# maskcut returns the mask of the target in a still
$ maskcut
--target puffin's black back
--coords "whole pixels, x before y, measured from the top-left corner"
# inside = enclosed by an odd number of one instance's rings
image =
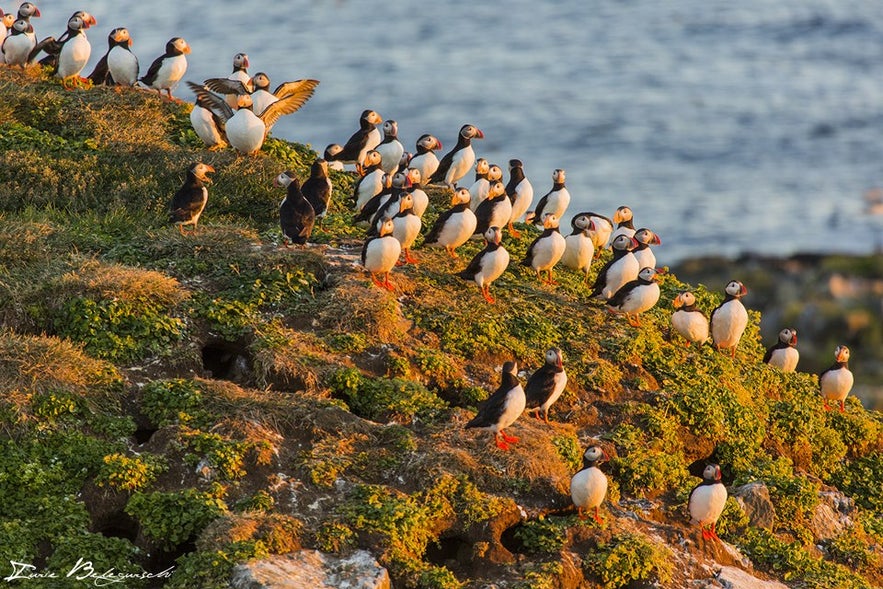
[[[295,244],[304,244],[310,236],[315,222],[315,213],[311,205],[302,194],[299,181],[294,177],[287,189],[287,195],[280,207],[280,224],[283,234]]]

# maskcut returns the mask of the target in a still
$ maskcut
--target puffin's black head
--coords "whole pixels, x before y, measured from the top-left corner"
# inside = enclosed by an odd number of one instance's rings
[[[411,183],[407,172],[397,172],[392,179],[392,186],[397,189],[402,189],[410,187]]]
[[[634,249],[638,246],[638,242],[635,239],[623,234],[616,236],[611,245],[614,249],[622,251],[630,251]]]
[[[717,464],[711,463],[704,468],[702,477],[704,481],[709,482],[717,482],[721,481],[722,475],[720,466]]]
[[[661,240],[657,234],[648,228],[640,228],[635,232],[634,237],[639,243],[650,245],[661,245]]]
[[[233,58],[233,65],[234,71],[245,70],[249,67],[249,62],[248,55],[244,53],[236,53]]]
[[[0,14],[0,18],[1,16],[3,25],[6,30],[11,29],[16,19],[15,13],[6,13],[4,14]]]
[[[839,345],[835,350],[835,360],[840,363],[847,363],[850,358],[850,351],[847,346],[843,345]]]
[[[417,140],[416,145],[418,152],[421,148],[426,150],[431,151],[442,149],[442,144],[437,138],[430,134],[424,134]]]
[[[383,122],[382,128],[384,133],[384,137],[391,138],[397,138],[397,131],[398,129],[396,120],[388,119]]]
[[[399,208],[400,212],[408,210],[413,208],[413,197],[412,193],[406,192],[401,197],[399,201]],[[407,175],[405,178],[407,179]]]
[[[547,213],[543,215],[543,227],[546,229],[557,229],[559,226],[559,221],[556,215],[551,213]]]
[[[591,218],[587,215],[578,215],[571,220],[571,224],[573,228],[579,231],[594,231],[595,227],[594,223]]]
[[[311,177],[328,177],[328,165],[327,161],[321,158],[317,158],[311,166]]]
[[[182,37],[176,37],[169,40],[166,45],[166,56],[172,56],[185,55],[191,52],[190,46],[188,44]]]
[[[30,23],[30,22],[24,19],[19,19],[14,21],[10,34],[15,35],[30,33],[34,32],[33,26]]]
[[[120,28],[113,29],[108,36],[108,43],[110,47],[121,46],[131,47],[132,43],[128,29],[124,27],[118,27]]]
[[[467,124],[462,126],[459,132],[459,135],[465,138],[470,139],[476,138],[483,139],[484,135],[482,131],[476,127],[470,124]]]
[[[510,159],[508,163],[508,166],[510,171],[510,173],[513,168],[521,168],[523,167],[523,163],[518,159]]]
[[[483,236],[488,244],[493,243],[497,245],[501,243],[502,236],[502,232],[500,228],[495,226],[491,226],[484,232]]]
[[[374,125],[381,123],[382,119],[379,114],[372,110],[366,110],[361,113],[360,120]]]
[[[486,175],[489,169],[490,165],[488,161],[484,158],[478,158],[475,163],[475,168],[476,174],[481,174]]]
[[[653,282],[657,279],[658,271],[654,268],[650,267],[646,267],[639,270],[638,278],[643,281],[648,283]]]
[[[797,330],[793,328],[784,328],[779,332],[778,336],[778,340],[782,343],[791,346],[795,346],[797,343]]]
[[[488,194],[487,198],[492,199],[500,196],[505,194],[505,186],[500,180],[496,180],[491,183]]]
[[[93,26],[97,25],[97,21],[95,17],[89,13],[83,10],[79,10],[74,13],[70,18],[78,17],[82,19],[83,23],[82,30],[85,30]]]
[[[513,361],[508,361],[503,364],[502,371],[505,375],[505,373],[511,374],[517,376],[518,369],[517,366],[517,362]]]
[[[563,367],[563,356],[561,350],[558,348],[550,348],[545,354],[545,361],[547,365],[551,365],[557,367],[559,369]]]
[[[633,213],[631,209],[627,206],[623,205],[623,206],[618,207],[614,214],[613,221],[616,223],[620,223],[633,220]]]
[[[739,281],[733,280],[728,283],[725,289],[725,293],[735,298],[740,298],[746,295],[748,291],[746,287]]]
[[[363,164],[363,168],[367,169],[373,166],[379,166],[382,161],[382,157],[381,153],[375,150],[370,150],[365,153]]]
[[[392,219],[388,217],[384,217],[379,223],[378,228],[378,233],[379,237],[383,237],[392,234],[394,229],[394,224]]]
[[[215,172],[215,169],[210,165],[200,162],[195,162],[188,169],[188,174],[200,181],[207,184],[211,184],[211,180],[207,174]]]
[[[422,176],[420,170],[416,168],[407,168],[406,172],[411,185],[412,186],[419,184],[422,180]]]
[[[673,305],[675,309],[682,307],[689,307],[695,305],[696,303],[695,295],[689,291],[685,291],[678,294],[673,301]]]
[[[411,152],[404,151],[400,159],[398,166],[400,168],[407,168],[413,156]]]
[[[67,24],[67,29],[71,34],[75,34],[79,32],[88,28],[82,18],[78,16],[75,16],[70,18]]]
[[[295,171],[288,170],[281,173],[275,177],[273,182],[274,186],[279,187],[286,188],[293,183],[299,186],[299,182]]]
[[[260,72],[251,78],[250,83],[255,90],[261,89],[269,92],[270,80],[267,74],[262,72]]]
[[[323,159],[330,161],[334,161],[337,155],[343,151],[343,147],[338,144],[330,144],[324,149]]]
[[[584,452],[583,459],[583,468],[590,468],[610,459],[608,456],[600,446],[591,446]]]
[[[41,15],[40,11],[33,3],[29,2],[23,2],[19,7],[17,15],[19,19],[24,19],[26,20],[32,17],[40,17]]]
[[[564,184],[566,179],[566,173],[564,169],[557,169],[553,171],[552,178],[554,184]]]
[[[493,182],[497,181],[501,179],[503,174],[502,170],[499,166],[495,164],[490,164],[487,174],[487,178],[489,182]]]

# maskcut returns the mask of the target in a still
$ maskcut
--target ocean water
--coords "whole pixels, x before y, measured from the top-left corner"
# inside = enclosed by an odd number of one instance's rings
[[[883,249],[883,214],[871,215],[864,194],[883,181],[883,3],[855,0],[746,0],[737,3],[696,0],[578,0],[478,3],[465,1],[376,3],[365,0],[300,0],[282,3],[229,1],[193,2],[56,1],[42,6],[43,18],[33,20],[38,37],[61,34],[72,11],[86,7],[99,21],[88,33],[94,49],[87,73],[106,49],[106,34],[117,26],[129,27],[143,73],[172,36],[183,36],[192,47],[186,79],[196,81],[230,74],[233,54],[244,50],[251,58],[250,72],[266,71],[274,83],[307,77],[322,81],[314,97],[298,113],[280,120],[273,134],[321,149],[331,142],[343,143],[357,127],[359,113],[368,107],[398,121],[401,141],[412,151],[416,138],[427,131],[452,148],[460,125],[469,122],[483,129],[487,139],[474,142],[476,153],[505,168],[508,158],[521,158],[538,197],[550,189],[552,169],[565,167],[572,198],[570,213],[588,209],[610,216],[619,204],[633,207],[636,225],[651,227],[663,238],[657,256],[663,265],[696,255],[754,253],[781,255],[797,252],[869,252]],[[175,95],[192,101],[192,94],[182,85]]]

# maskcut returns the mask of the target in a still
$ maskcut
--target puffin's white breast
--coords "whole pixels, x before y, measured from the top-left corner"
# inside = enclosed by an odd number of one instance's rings
[[[659,286],[655,281],[650,284],[640,284],[631,290],[620,305],[620,310],[626,313],[641,313],[648,310],[654,306],[658,300],[660,295],[660,290]]]
[[[400,243],[403,248],[410,248],[413,244],[419,234],[422,224],[418,216],[409,214],[403,217],[394,217],[393,222],[394,226],[393,235]]]
[[[526,406],[526,397],[522,385],[519,384],[508,392],[502,413],[497,422],[497,428],[490,428],[493,430],[498,431],[506,428],[513,424],[523,412]]]
[[[421,178],[428,179],[436,171],[439,165],[439,161],[434,152],[430,151],[420,155],[415,155],[408,166],[420,170]]]
[[[222,143],[223,141],[213,119],[212,115],[210,111],[198,105],[194,105],[190,115],[191,124],[194,130],[203,141],[209,147]]]
[[[480,178],[475,181],[469,189],[471,197],[470,202],[470,207],[474,212],[480,203],[487,199],[488,193],[489,193],[490,183],[486,178]]]
[[[594,246],[590,238],[582,233],[565,236],[566,247],[560,262],[566,267],[587,272],[588,272],[594,255]]]
[[[437,243],[443,246],[455,248],[465,243],[474,232],[477,225],[477,220],[473,212],[468,208],[463,211],[452,215],[447,220],[439,234]]]
[[[120,47],[113,47],[110,51],[107,59],[108,69],[113,79],[116,84],[131,86],[137,81],[138,71],[138,63],[137,58],[132,52]]]
[[[599,507],[603,502],[607,492],[608,482],[606,475],[598,468],[593,466],[579,471],[571,478],[571,496],[575,506],[585,509],[589,509]]]
[[[747,325],[748,317],[747,312],[743,304],[736,298],[725,303],[713,312],[711,325],[713,342],[719,347],[729,348],[737,345]]]
[[[237,110],[233,117],[227,121],[225,129],[229,143],[236,149],[243,153],[251,153],[258,150],[264,142],[265,124],[248,108]]]
[[[571,196],[567,188],[565,187],[553,192],[548,197],[546,206],[543,211],[543,214],[550,213],[554,214],[558,219],[562,219],[571,200]]]
[[[474,278],[479,287],[483,287],[485,284],[489,284],[501,276],[508,266],[510,259],[510,255],[506,249],[499,246],[496,250],[483,254],[479,271]]]
[[[727,497],[727,492],[725,486],[721,483],[709,485],[699,485],[692,493],[689,500],[689,511],[692,519],[692,523],[704,525],[717,521],[723,511]]]
[[[64,45],[58,59],[58,77],[65,78],[79,74],[88,61],[91,54],[91,45],[85,35],[81,34],[77,34],[67,42]]]
[[[553,231],[549,236],[539,239],[533,249],[533,256],[531,264],[532,268],[539,271],[551,269],[563,256],[566,246],[565,238],[557,231]]]
[[[451,164],[445,177],[445,182],[452,185],[465,176],[472,167],[475,161],[475,156],[473,148],[469,145],[457,151],[453,156]]]
[[[824,398],[839,401],[844,400],[848,395],[854,383],[854,378],[852,372],[846,368],[839,368],[834,370],[830,370],[823,374],[820,380],[821,392]]]
[[[417,216],[421,218],[428,207],[429,201],[428,195],[423,189],[418,188],[411,191],[413,202],[412,209]]]
[[[516,194],[512,207],[512,212],[510,218],[512,222],[518,221],[526,212],[532,203],[533,197],[533,187],[526,177],[517,185],[515,190]]]
[[[167,88],[172,89],[177,85],[187,70],[187,61],[185,55],[176,55],[178,56],[168,57],[163,60],[152,87],[155,89],[163,89]]]
[[[799,353],[796,348],[789,346],[789,347],[773,350],[769,363],[770,365],[778,368],[784,372],[794,372],[799,360]]]
[[[634,251],[633,254],[638,261],[639,268],[643,268],[647,267],[652,268],[656,268],[656,257],[652,250],[649,248],[639,249]]]
[[[640,268],[637,261],[632,252],[629,252],[609,267],[605,277],[605,286],[601,293],[607,300],[626,283],[637,278]]]
[[[383,178],[384,172],[380,169],[376,169],[371,172],[359,182],[356,206],[356,210],[361,210],[368,201],[383,190]]]
[[[389,272],[393,268],[401,253],[401,246],[399,241],[391,235],[386,236],[374,239],[368,244],[365,254],[365,259],[364,266],[369,272],[380,273]]]
[[[683,337],[689,341],[703,343],[708,339],[709,333],[709,327],[707,318],[701,312],[695,311],[687,311],[680,309],[674,312],[671,317],[673,328]]]
[[[374,149],[381,154],[381,168],[385,173],[390,174],[394,173],[398,168],[400,162],[404,151],[403,145],[397,139],[386,143],[381,143]]]
[[[565,389],[568,379],[566,372],[562,370],[561,372],[555,374],[553,391],[549,397],[540,407],[542,411],[546,412],[561,395]]]
[[[259,114],[264,112],[270,105],[280,100],[270,92],[263,89],[259,89],[251,94],[253,104],[252,111]]]

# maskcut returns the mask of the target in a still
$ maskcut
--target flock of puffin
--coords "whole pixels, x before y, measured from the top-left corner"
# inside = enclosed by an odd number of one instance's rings
[[[279,210],[283,238],[295,244],[306,244],[316,221],[326,214],[332,194],[328,168],[354,164],[358,176],[353,195],[355,222],[368,226],[360,260],[376,285],[393,291],[390,273],[397,264],[417,263],[411,250],[422,229],[422,217],[430,202],[421,184],[444,184],[452,193],[449,209],[441,213],[423,240],[424,245],[443,248],[455,259],[456,249],[471,239],[484,239],[485,247],[456,275],[477,284],[486,302],[495,303],[488,287],[508,268],[511,257],[501,242],[504,228],[514,239],[520,236],[513,224],[522,219],[543,229],[520,262],[554,285],[553,270],[557,263],[583,273],[586,282],[593,261],[609,246],[613,256],[599,270],[590,295],[605,301],[609,312],[624,314],[631,325],[639,326],[639,315],[655,306],[660,296],[655,256],[650,246],[661,245],[660,237],[648,228],[635,228],[630,207],[618,207],[612,219],[594,212],[578,212],[570,221],[572,232],[565,237],[558,228],[571,200],[564,169],[553,170],[551,188],[532,209],[534,190],[519,159],[508,161],[508,182],[504,185],[502,168],[474,155],[472,140],[484,138],[484,133],[471,123],[461,126],[456,146],[439,159],[434,152],[443,148],[439,139],[427,133],[417,139],[414,153],[407,152],[398,138],[398,125],[367,109],[361,114],[358,129],[345,144],[330,144],[312,165],[310,176],[302,184],[296,173],[284,170],[273,182],[287,191]],[[142,77],[127,28],[114,28],[108,36],[108,49],[87,78],[79,77],[92,53],[85,32],[98,21],[84,10],[73,13],[62,36],[37,41],[31,19],[41,15],[34,3],[24,2],[15,14],[0,12],[6,33],[0,48],[3,64],[25,67],[36,62],[49,67],[67,89],[87,83],[152,89],[169,99],[186,72],[190,47],[184,39],[175,36]],[[306,79],[283,83],[271,92],[269,77],[264,73],[248,75],[248,55],[236,53],[231,75],[187,84],[197,97],[190,119],[194,130],[210,150],[229,146],[245,154],[257,153],[278,117],[294,113],[311,97],[319,81]],[[542,414],[547,424],[549,410],[568,384],[560,349],[547,350],[544,364],[521,386],[516,362],[504,363],[501,386],[486,400],[466,427],[492,431],[496,446],[505,451],[519,439],[504,432],[526,411]],[[748,292],[743,284],[733,280],[726,286],[724,301],[707,317],[697,307],[693,292],[682,292],[673,300],[672,327],[690,346],[711,340],[717,350],[728,350],[733,357],[749,317],[740,299]],[[188,225],[195,229],[207,202],[212,166],[197,161],[188,168],[183,186],[173,195],[170,217],[183,236]],[[716,539],[715,526],[728,496],[717,464],[708,464],[703,471],[703,482],[690,493],[689,512],[705,539]],[[598,523],[608,483],[599,466],[608,456],[598,445],[585,450],[583,468],[571,478],[571,496],[581,518],[591,509]],[[839,402],[841,412],[853,382],[847,346],[837,346],[834,364],[818,377],[826,411],[831,400]],[[798,360],[796,329],[785,328],[762,360],[784,371],[795,371]],[[473,168],[476,174],[469,187],[459,184]]]

